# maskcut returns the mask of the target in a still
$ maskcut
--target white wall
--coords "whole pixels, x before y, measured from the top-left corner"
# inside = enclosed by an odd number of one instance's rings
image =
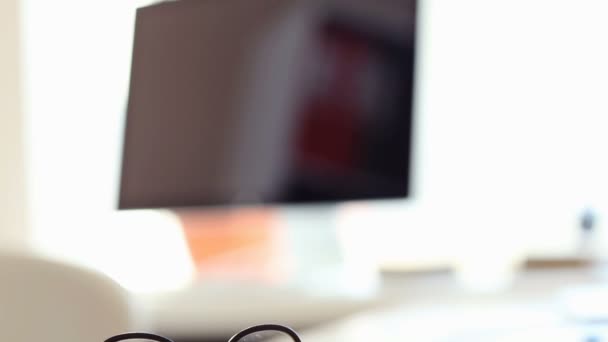
[[[378,247],[374,250],[386,260],[399,260],[413,264],[422,261],[439,262],[471,252],[483,259],[507,249],[520,248],[531,254],[566,256],[575,252],[579,238],[577,217],[585,206],[593,206],[603,218],[608,214],[608,155],[604,150],[608,144],[608,100],[608,45],[604,42],[608,27],[608,2],[592,0],[569,1],[531,0],[421,0],[419,66],[419,96],[418,101],[415,199],[405,204],[397,203],[367,214],[360,213],[361,230],[373,225]],[[374,249],[374,243],[361,234],[361,245]],[[605,220],[600,220],[600,228],[606,231]]]
[[[21,104],[20,56],[18,8],[19,0],[2,0],[0,4],[0,247],[20,248],[24,246],[27,235],[25,199],[25,183],[24,170],[23,118]]]

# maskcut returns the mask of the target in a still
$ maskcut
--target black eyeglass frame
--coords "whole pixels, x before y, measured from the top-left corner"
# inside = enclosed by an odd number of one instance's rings
[[[291,337],[294,342],[302,342],[298,334],[292,329],[286,326],[275,324],[263,324],[250,327],[239,332],[231,337],[227,342],[237,342],[241,339],[249,335],[260,332],[274,331],[283,333]],[[104,342],[119,342],[134,339],[144,339],[159,342],[175,342],[170,339],[156,334],[139,332],[130,332],[116,335],[105,340]]]

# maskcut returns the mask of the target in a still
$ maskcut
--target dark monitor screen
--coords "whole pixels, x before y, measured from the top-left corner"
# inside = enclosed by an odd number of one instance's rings
[[[415,0],[357,1],[362,6],[315,6],[299,1],[271,0],[258,1],[182,0],[141,8],[137,12],[128,108],[125,134],[119,207],[123,209],[232,205],[311,203],[408,197],[410,190],[410,175],[416,15]]]

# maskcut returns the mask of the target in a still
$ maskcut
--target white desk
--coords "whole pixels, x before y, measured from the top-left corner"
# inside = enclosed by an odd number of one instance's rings
[[[391,277],[387,279],[383,303],[372,310],[354,315],[345,319],[303,332],[303,341],[320,342],[359,342],[380,341],[384,342],[425,341],[457,342],[490,341],[599,341],[598,336],[608,337],[608,325],[583,323],[572,316],[570,301],[564,301],[564,290],[578,286],[598,286],[604,283],[595,273],[587,270],[558,270],[529,271],[519,276],[512,289],[506,293],[491,295],[478,295],[462,292],[449,274]],[[608,313],[608,294],[599,301],[604,301]]]

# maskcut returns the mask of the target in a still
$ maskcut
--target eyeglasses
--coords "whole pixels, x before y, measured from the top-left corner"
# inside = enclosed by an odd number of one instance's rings
[[[300,338],[296,332],[290,328],[285,326],[274,324],[264,324],[251,327],[241,331],[230,338],[227,342],[260,342],[264,341],[283,342],[301,342]],[[134,332],[117,335],[106,339],[105,342],[118,342],[136,339],[160,342],[174,342],[170,339],[156,334],[137,332]]]

